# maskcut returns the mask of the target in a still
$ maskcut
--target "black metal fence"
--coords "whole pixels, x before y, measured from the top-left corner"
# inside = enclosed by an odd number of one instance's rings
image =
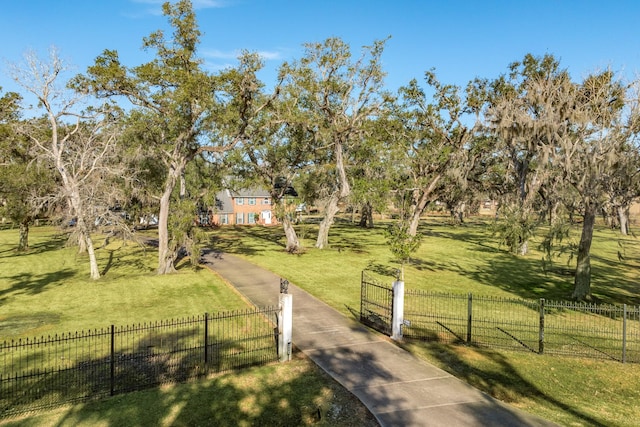
[[[573,356],[613,360],[623,362],[640,363],[640,306],[583,303],[520,299],[439,293],[416,290],[406,290],[404,296],[404,310],[402,334],[405,338],[452,343],[463,343],[477,346],[531,352],[542,354]],[[393,290],[389,287],[374,283],[363,274],[362,285],[361,322],[385,334],[390,334],[393,299]]]
[[[640,307],[636,306],[601,304],[515,299],[468,295],[443,294],[412,290],[405,293],[403,337],[446,342],[459,342],[481,346],[528,351],[544,354],[574,356],[640,363]]]
[[[0,418],[36,409],[42,409],[62,404],[103,398],[111,395],[149,388],[165,383],[183,382],[196,377],[277,361],[277,330],[274,323],[280,308],[269,307],[261,309],[210,314],[202,316],[121,327],[116,327],[1,343],[0,348]]]
[[[390,335],[392,330],[391,328],[392,314],[393,292],[390,288],[377,282],[363,270],[361,280],[361,293],[360,322],[385,334]]]

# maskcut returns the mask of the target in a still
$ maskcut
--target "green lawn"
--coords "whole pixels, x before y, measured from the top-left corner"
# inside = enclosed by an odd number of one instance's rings
[[[291,362],[254,368],[191,383],[173,385],[120,395],[106,400],[62,407],[46,412],[27,415],[19,418],[0,420],[0,425],[7,427],[77,427],[132,427],[165,426],[179,427],[206,426],[250,427],[255,426],[282,426],[371,427],[379,425],[360,401],[334,381],[311,361],[297,354]]]
[[[51,227],[34,227],[31,231],[31,249],[25,253],[15,253],[18,231],[12,229],[0,231],[0,342],[106,327],[112,324],[121,326],[215,312],[249,308],[247,303],[228,285],[206,268],[193,269],[186,260],[178,265],[178,273],[166,276],[155,275],[156,253],[131,242],[114,241],[97,251],[100,266],[106,274],[98,281],[89,280],[87,259],[73,248],[64,247],[66,236]],[[372,426],[377,424],[366,408],[353,396],[301,354],[296,353],[293,362],[253,368],[192,383],[176,385],[121,395],[102,401],[66,406],[51,411],[23,416],[17,419],[0,420],[0,425],[14,426],[187,426],[200,425],[241,426],[264,425]]]
[[[10,248],[17,240],[17,231],[0,231],[0,339],[162,319],[244,307],[243,301],[208,270],[194,270],[185,262],[174,275],[160,277],[153,275],[157,256],[151,248],[144,251],[130,242],[125,248],[118,240],[98,251],[101,267],[107,274],[97,282],[89,281],[86,260],[71,248],[62,248],[64,237],[55,235],[50,228],[34,228],[32,235],[33,248],[28,254],[17,254]],[[634,403],[640,401],[640,369],[637,365],[432,344],[409,342],[403,345],[415,354],[505,401],[563,425],[580,426],[634,426],[640,418],[640,407]],[[503,250],[488,230],[487,223],[479,219],[458,227],[451,226],[445,218],[425,219],[421,231],[426,237],[405,273],[406,288],[507,297],[564,299],[571,294],[573,264],[559,258],[545,273],[535,241],[530,244],[531,254],[525,257],[512,256]],[[342,219],[331,229],[329,249],[319,250],[313,248],[317,226],[312,223],[298,225],[306,250],[302,255],[291,255],[285,252],[282,231],[276,227],[231,227],[210,231],[211,247],[239,255],[267,268],[317,296],[348,316],[356,316],[359,311],[360,274],[365,269],[390,284],[397,265],[391,257],[383,238],[384,223],[370,230],[360,228]],[[132,411],[139,417],[139,425],[176,418],[175,426],[192,424],[180,408],[191,408],[190,400],[206,399],[207,392],[223,393],[227,384],[215,378],[207,382],[136,394],[129,405],[129,397],[78,406],[52,415],[51,425],[75,424],[83,419],[87,425],[101,420],[105,425],[121,425],[121,415]],[[592,252],[592,289],[595,297],[601,302],[640,304],[640,289],[637,283],[640,260],[640,246],[634,237],[622,237],[612,230],[600,227],[596,232]],[[263,392],[253,393],[256,378],[271,376],[269,369],[282,369],[279,365],[262,371],[251,371],[244,377],[248,387],[241,389],[248,402],[257,402]],[[149,418],[139,413],[147,398],[162,403],[159,410]],[[230,417],[248,425],[253,421],[236,404]],[[312,401],[319,399],[323,387],[311,386]],[[258,405],[258,412],[273,406],[273,398]],[[299,418],[313,406],[312,402],[296,413]],[[298,368],[299,375],[307,376],[308,367]],[[263,379],[258,381],[270,390],[274,389]],[[204,420],[213,415],[205,409]],[[297,384],[296,373],[289,380]]]
[[[425,236],[419,249],[405,269],[406,288],[426,290],[533,299],[564,300],[571,296],[573,281],[572,272],[575,267],[575,261],[568,264],[568,256],[555,260],[546,273],[542,262],[543,255],[537,248],[537,240],[530,243],[531,253],[525,257],[514,256],[503,250],[491,234],[485,221],[476,220],[466,225],[456,227],[449,225],[447,219],[432,217],[423,221],[421,231]],[[391,256],[383,238],[384,223],[373,229],[362,229],[343,220],[333,226],[330,236],[330,248],[321,251],[314,248],[316,226],[308,224],[298,226],[305,248],[303,255],[290,255],[283,251],[284,237],[280,229],[253,227],[222,228],[211,233],[211,243],[214,248],[235,253],[277,273],[309,291],[345,313],[350,311],[346,308],[359,307],[359,281],[362,270],[366,269],[379,275],[381,280],[391,283],[398,265]],[[640,304],[640,286],[637,281],[640,264],[640,243],[632,236],[623,237],[606,228],[596,230],[592,251],[592,293],[599,302]],[[624,261],[618,261],[618,251],[623,251]],[[573,235],[580,236],[577,228]]]
[[[555,357],[417,342],[404,343],[408,350],[502,400],[563,425],[580,426],[635,426],[640,418],[640,406],[629,403],[640,401],[640,367],[636,365],[571,358]],[[486,221],[478,219],[463,226],[452,227],[445,218],[425,219],[421,229],[425,236],[422,245],[405,271],[406,289],[418,289],[465,294],[469,292],[479,295],[555,300],[565,300],[571,295],[573,279],[571,272],[575,263],[559,257],[546,272],[535,240],[530,244],[531,252],[527,257],[516,257],[504,251],[489,231]],[[211,242],[215,248],[235,253],[269,269],[303,288],[349,316],[359,312],[360,275],[363,269],[368,269],[390,284],[396,267],[385,244],[382,224],[371,230],[361,229],[345,221],[339,221],[332,229],[330,236],[331,248],[323,250],[313,249],[316,227],[312,225],[299,225],[306,250],[302,255],[289,255],[283,251],[284,239],[280,230],[257,228],[226,228],[211,232]],[[640,286],[637,281],[640,264],[640,244],[633,236],[623,237],[606,228],[597,228],[592,249],[592,293],[599,302],[640,304]],[[577,227],[573,232],[574,238],[580,235]]]
[[[184,317],[213,312],[247,308],[246,303],[218,277],[206,269],[193,270],[186,261],[180,264],[178,274],[163,276],[154,275],[157,252],[132,242],[113,241],[105,247],[96,250],[100,267],[106,274],[97,281],[90,280],[86,255],[79,255],[76,248],[64,247],[67,237],[48,227],[33,227],[30,234],[31,250],[25,253],[16,253],[13,249],[17,240],[17,230],[4,230],[0,234],[0,340],[37,336],[107,327],[113,324],[117,326]]]

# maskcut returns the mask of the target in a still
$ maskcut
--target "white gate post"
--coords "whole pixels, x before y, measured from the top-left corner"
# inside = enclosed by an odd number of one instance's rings
[[[404,281],[398,280],[393,282],[392,322],[392,334],[391,338],[395,340],[402,340],[402,327],[404,323]]]
[[[279,339],[278,344],[278,353],[280,362],[291,361],[292,345],[292,326],[293,322],[292,309],[292,295],[287,293],[288,291],[288,281],[281,281],[281,292],[279,295],[279,302],[280,314],[278,320],[278,335]]]

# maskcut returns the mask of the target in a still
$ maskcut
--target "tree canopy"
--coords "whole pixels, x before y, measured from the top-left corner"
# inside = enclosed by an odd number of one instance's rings
[[[572,299],[590,299],[590,252],[595,222],[600,214],[624,233],[630,233],[629,208],[640,196],[640,167],[638,82],[623,82],[612,70],[596,71],[576,81],[553,55],[536,56],[529,54],[507,66],[505,73],[494,78],[477,78],[464,87],[443,83],[432,68],[423,73],[424,80],[413,79],[393,94],[384,89],[384,41],[374,41],[355,56],[347,42],[335,37],[305,44],[303,56],[280,64],[277,81],[264,83],[257,78],[263,64],[257,53],[242,52],[234,66],[211,73],[198,53],[201,34],[191,1],[183,0],[162,5],[172,33],[157,30],[142,40],[142,47],[154,55],[149,62],[132,66],[123,63],[116,50],[105,49],[85,72],[63,82],[64,65],[54,51],[47,62],[31,56],[15,76],[25,90],[39,99],[42,116],[23,118],[19,93],[4,93],[0,98],[0,200],[3,215],[23,228],[20,248],[26,249],[28,226],[45,207],[77,222],[74,237],[82,250],[93,251],[91,236],[96,224],[122,206],[139,217],[158,215],[158,274],[171,273],[181,251],[199,260],[200,237],[194,217],[215,204],[214,194],[224,183],[267,189],[286,238],[285,251],[301,253],[292,207],[303,201],[319,207],[320,221],[315,247],[329,248],[329,231],[340,210],[361,210],[361,225],[372,227],[374,211],[396,218],[388,234],[390,249],[400,262],[406,262],[421,239],[421,217],[435,204],[448,210],[457,224],[487,200],[499,204],[493,226],[505,248],[517,256],[527,256],[532,239],[545,225],[544,250],[551,255],[569,228],[567,224],[579,218],[581,234],[572,250],[576,263]],[[101,275],[92,255],[91,277]],[[300,197],[292,202],[294,186]]]

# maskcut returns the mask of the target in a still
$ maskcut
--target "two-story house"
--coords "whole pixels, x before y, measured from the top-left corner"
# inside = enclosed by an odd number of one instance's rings
[[[260,189],[247,189],[238,191],[224,190],[216,194],[216,205],[210,214],[211,223],[215,225],[241,225],[246,224],[251,225],[255,224],[270,225],[276,225],[277,221],[272,210],[272,206],[271,197],[268,191]]]

